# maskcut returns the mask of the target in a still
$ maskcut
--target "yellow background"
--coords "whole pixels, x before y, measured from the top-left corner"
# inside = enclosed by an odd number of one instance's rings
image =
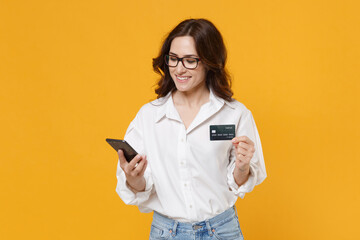
[[[264,183],[236,203],[245,239],[303,240],[308,239],[359,239],[360,189],[359,123],[360,37],[359,3],[355,0],[284,0],[222,1],[196,0],[164,1],[66,0],[62,1],[40,0],[26,1],[0,0],[0,131],[0,239],[148,239],[152,214],[141,214],[135,206],[126,206],[115,192],[117,155],[105,141],[105,137],[122,138],[128,125],[142,105],[155,98],[154,85],[159,77],[152,72],[152,58],[158,54],[161,42],[170,29],[186,18],[207,18],[214,22],[223,35],[229,54],[228,67],[232,75],[235,98],[246,105],[253,113],[261,137],[268,175]]]

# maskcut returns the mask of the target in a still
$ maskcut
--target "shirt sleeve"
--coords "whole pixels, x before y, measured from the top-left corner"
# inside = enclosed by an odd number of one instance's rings
[[[235,136],[246,136],[255,143],[255,152],[250,162],[250,175],[248,179],[244,184],[239,187],[235,181],[233,174],[235,167],[235,160],[236,158],[235,153],[235,149],[233,146],[230,155],[230,162],[228,166],[228,170],[227,177],[228,184],[232,192],[239,197],[244,198],[245,194],[252,191],[254,187],[264,181],[267,176],[262,149],[260,138],[256,125],[251,112],[247,108],[240,120],[240,122]]]
[[[118,161],[117,170],[116,177],[117,175],[117,182],[116,191],[125,204],[132,205],[136,205],[138,206],[149,199],[150,196],[155,190],[149,165],[149,163],[144,173],[144,176],[146,183],[145,191],[141,192],[134,193],[129,187],[126,182],[126,177],[124,172],[120,166],[120,161]],[[140,154],[146,154],[143,143],[143,138],[141,129],[140,118],[139,120],[139,113],[135,118],[130,124],[125,135],[124,139]]]

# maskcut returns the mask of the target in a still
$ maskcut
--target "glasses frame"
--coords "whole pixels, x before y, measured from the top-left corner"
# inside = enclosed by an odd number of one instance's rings
[[[191,70],[193,70],[197,68],[198,66],[199,61],[201,61],[201,59],[200,58],[192,57],[186,57],[180,58],[176,56],[167,54],[165,56],[165,62],[167,66],[172,67],[177,67],[179,62],[181,61],[182,64],[184,68]],[[195,59],[196,61],[196,66],[194,68],[190,68],[186,67],[183,61],[183,59],[188,59],[186,58]],[[170,66],[168,63],[167,57],[168,58],[169,58],[171,57],[169,56],[174,57],[177,59],[177,62],[175,66]]]

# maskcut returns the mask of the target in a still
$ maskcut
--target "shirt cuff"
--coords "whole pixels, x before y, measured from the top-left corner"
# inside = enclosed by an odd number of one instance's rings
[[[245,193],[251,192],[255,186],[256,184],[256,178],[257,178],[255,169],[254,168],[250,162],[250,174],[248,180],[243,184],[239,187],[235,181],[233,174],[233,171],[231,171],[231,177],[228,177],[228,183],[232,192],[236,195],[243,199],[245,195]]]
[[[135,193],[135,197],[141,202],[143,202],[147,200],[148,199],[152,189],[153,184],[151,179],[149,175],[147,174],[146,176],[144,173],[144,177],[146,182],[145,190],[143,191],[138,191]],[[128,185],[127,181],[126,180],[126,185],[129,190],[132,191],[132,187]]]
[[[146,182],[146,186],[144,191],[139,192],[135,193],[131,190],[131,188],[127,183],[126,179],[125,174],[122,170],[119,177],[122,179],[118,180],[118,184],[116,190],[116,191],[121,198],[124,202],[125,204],[132,205],[138,205],[144,202],[149,199],[150,196],[153,188],[153,181],[149,173],[145,171],[144,176]]]

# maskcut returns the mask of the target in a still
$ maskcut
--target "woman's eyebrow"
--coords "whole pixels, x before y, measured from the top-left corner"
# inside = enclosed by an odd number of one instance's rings
[[[184,55],[184,57],[199,57],[197,55],[193,54],[187,54],[189,55]],[[178,56],[176,53],[170,52],[168,53],[172,55]]]

